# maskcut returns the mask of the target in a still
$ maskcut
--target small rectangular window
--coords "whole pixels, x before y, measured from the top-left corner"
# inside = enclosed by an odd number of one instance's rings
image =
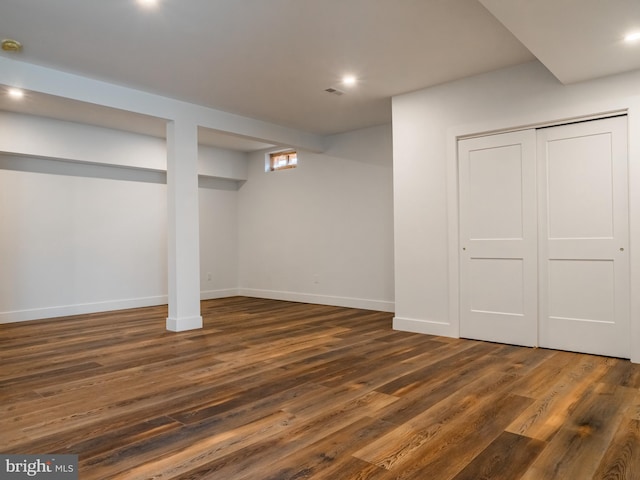
[[[295,168],[297,165],[297,151],[287,150],[289,151],[274,152],[269,154],[269,166],[268,171],[274,171]]]

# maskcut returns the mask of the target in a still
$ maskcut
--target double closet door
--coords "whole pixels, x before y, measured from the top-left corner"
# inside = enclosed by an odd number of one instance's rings
[[[604,119],[462,140],[458,142],[460,210],[460,332],[462,337],[520,345],[541,347],[630,358],[629,290],[627,121],[625,116]]]

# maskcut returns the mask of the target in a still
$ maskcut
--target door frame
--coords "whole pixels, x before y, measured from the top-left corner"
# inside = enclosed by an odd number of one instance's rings
[[[447,205],[449,250],[448,255],[449,324],[440,329],[441,334],[460,338],[460,296],[459,251],[460,247],[459,228],[458,141],[461,139],[522,130],[553,126],[621,115],[627,115],[629,176],[628,180],[629,194],[629,237],[630,259],[630,327],[631,349],[630,360],[635,363],[640,363],[640,295],[634,295],[633,292],[640,292],[640,255],[633,256],[633,252],[640,252],[640,97],[633,97],[621,101],[563,109],[550,112],[541,112],[500,120],[495,120],[453,127],[447,130]]]

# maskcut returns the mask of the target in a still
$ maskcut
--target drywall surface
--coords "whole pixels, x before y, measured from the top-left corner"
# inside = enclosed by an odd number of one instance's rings
[[[200,239],[200,271],[201,299],[219,298],[236,295],[238,283],[238,230],[237,226],[238,204],[238,191],[234,188],[199,188]]]
[[[4,111],[0,111],[0,151],[18,155],[59,159],[166,172],[167,165],[166,140],[162,138],[96,126]],[[198,151],[198,171],[200,175],[235,180],[247,180],[247,162],[245,153],[200,144]]]
[[[538,61],[395,97],[393,103],[395,272],[396,328],[427,333],[458,336],[457,301],[457,180],[456,137],[543,124],[569,121],[593,115],[624,111],[628,112],[630,135],[629,153],[630,166],[631,236],[632,251],[640,248],[640,226],[636,220],[640,214],[640,199],[636,193],[640,185],[638,132],[640,71],[572,85],[561,85]],[[640,286],[640,263],[632,261],[632,299]],[[640,343],[639,327],[634,327],[635,342]],[[640,307],[634,299],[636,314]]]
[[[0,301],[0,323],[167,303],[167,216],[166,149],[164,139],[92,126],[0,111],[0,151],[10,153],[0,153]],[[213,298],[237,294],[237,182],[246,170],[245,154],[202,146],[199,166],[203,171],[199,191],[201,298]]]
[[[241,293],[260,297],[393,311],[393,250],[391,128],[387,125],[329,137],[323,155],[298,151],[298,168],[274,172],[265,172],[265,152],[250,153],[248,181],[239,188],[239,284]]]
[[[21,155],[45,157],[100,164],[116,165],[127,167],[166,171],[166,148],[164,139],[117,130],[41,117],[0,111],[0,151]]]
[[[0,170],[0,215],[2,226],[0,236],[0,322],[15,321],[165,303],[167,278],[166,265],[166,185],[154,183],[6,170]]]

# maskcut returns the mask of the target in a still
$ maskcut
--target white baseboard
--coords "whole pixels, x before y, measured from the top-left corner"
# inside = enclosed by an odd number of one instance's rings
[[[200,300],[207,300],[214,299],[231,297],[240,295],[238,289],[233,288],[231,289],[223,289],[217,290],[201,291],[200,296]]]
[[[167,304],[168,300],[166,295],[140,298],[99,302],[60,306],[5,312],[0,312],[0,324],[42,319],[101,312],[153,306]]]
[[[194,317],[174,318],[166,318],[166,329],[175,332],[179,332],[197,329],[201,329],[203,326],[203,320],[202,316],[192,316]]]
[[[59,306],[4,312],[0,312],[0,324],[61,317],[67,316],[102,312],[161,305],[166,305],[169,299],[166,295],[140,298]],[[253,289],[238,289],[232,288],[216,290],[202,291],[200,295],[201,300],[215,299],[236,296],[243,296],[336,306],[388,312],[394,312],[394,302],[365,299],[277,291]]]
[[[440,322],[418,319],[414,319],[398,317],[394,317],[393,322],[393,329],[401,331],[424,334],[457,338],[458,336],[454,330],[453,326],[449,323]]]
[[[330,296],[304,293],[255,289],[239,288],[237,295],[253,297],[315,304],[336,306],[388,312],[394,312],[395,307],[395,303],[390,301],[385,301],[347,297]]]

